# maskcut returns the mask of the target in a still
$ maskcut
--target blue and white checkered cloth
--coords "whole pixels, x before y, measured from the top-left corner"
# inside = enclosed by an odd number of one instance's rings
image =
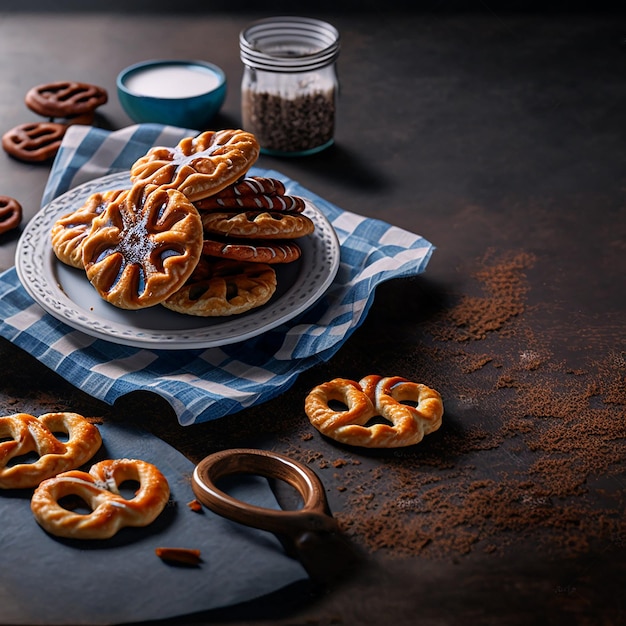
[[[133,391],[149,389],[170,401],[182,426],[211,420],[269,400],[286,391],[301,372],[332,357],[364,319],[373,301],[375,285],[390,279],[415,275],[424,271],[434,247],[422,237],[379,220],[371,219],[340,209],[277,172],[253,168],[249,174],[272,176],[291,184],[292,194],[308,196],[328,219],[337,233],[341,248],[339,272],[324,297],[295,318],[252,339],[219,347],[183,350],[156,350],[126,346],[89,336],[66,325],[45,312],[24,290],[13,267],[0,275],[0,334],[85,392],[108,403]],[[193,130],[150,124],[129,127],[113,132],[86,126],[69,127],[53,166],[42,200],[42,206],[77,185],[113,173],[125,171],[153,145],[173,146],[183,137],[197,134]]]

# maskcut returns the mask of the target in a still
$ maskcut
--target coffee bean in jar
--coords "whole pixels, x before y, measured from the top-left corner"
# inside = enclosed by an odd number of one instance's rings
[[[243,127],[256,136],[263,153],[281,156],[305,155],[321,151],[333,143],[338,85],[336,62],[339,52],[339,34],[335,28],[325,22],[308,18],[283,17],[258,20],[240,33],[240,52],[244,67],[241,90]]]

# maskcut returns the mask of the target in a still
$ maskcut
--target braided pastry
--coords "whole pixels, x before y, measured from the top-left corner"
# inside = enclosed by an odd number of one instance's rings
[[[305,399],[305,411],[312,425],[323,434],[339,442],[351,445],[374,448],[387,448],[413,445],[420,442],[424,436],[438,429],[442,423],[443,405],[440,394],[427,386],[409,381],[401,377],[385,377],[370,375],[357,382],[339,377],[314,387]],[[333,410],[329,405],[335,401],[346,406],[348,410]],[[368,424],[375,416],[381,416],[386,423]]]
[[[111,202],[124,192],[124,190],[111,190],[100,193],[93,193],[80,208],[57,219],[51,230],[51,240],[53,252],[60,261],[66,264],[80,269],[84,269],[82,254],[82,243],[91,230],[93,220],[101,214]]]
[[[234,315],[242,313],[265,304],[277,290],[276,273],[269,265],[258,263],[250,263],[227,260],[216,260],[210,263],[201,263],[185,286],[176,292],[163,302],[164,307],[180,313],[205,317]]]
[[[198,212],[180,191],[136,183],[131,189],[123,193],[107,206],[103,213],[93,220],[92,229],[82,244],[82,258],[87,277],[103,299],[123,309],[138,309],[159,304],[184,285],[198,262],[202,249],[202,226]]]
[[[99,430],[79,414],[66,412],[44,414],[38,418],[24,413],[0,417],[0,489],[29,488],[35,487],[42,481],[64,471],[80,467],[92,457],[100,447],[102,442]],[[20,463],[15,460],[34,452],[40,457],[32,463]],[[68,435],[68,440],[62,443],[53,433],[64,433]],[[11,459],[15,463],[9,466]]]
[[[313,221],[305,215],[276,212],[262,212],[246,211],[235,213],[205,212],[201,217],[204,230],[207,234],[244,238],[269,239],[289,239],[302,237],[311,234],[315,228]]]
[[[103,460],[92,466],[88,473],[76,470],[65,472],[44,481],[36,488],[31,500],[31,509],[38,523],[48,532],[59,537],[79,539],[108,539],[124,527],[145,527],[154,521],[163,510],[169,499],[170,491],[167,480],[157,467],[145,461],[130,459]],[[76,513],[59,504],[59,500],[70,495],[78,496],[92,511],[87,514]],[[119,487],[126,481],[139,482],[139,488],[132,499],[126,499],[119,491]]]
[[[219,131],[206,131],[195,137],[185,137],[174,147],[154,147],[131,166],[131,178],[133,182],[142,181],[177,189],[184,193],[193,203],[216,193],[234,183],[246,173],[259,156],[259,145],[253,134],[241,130],[223,130]]]

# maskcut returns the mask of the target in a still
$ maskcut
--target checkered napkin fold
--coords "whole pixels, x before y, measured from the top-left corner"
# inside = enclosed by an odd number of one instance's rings
[[[127,346],[87,335],[66,325],[44,311],[24,290],[13,267],[0,275],[0,334],[85,392],[108,403],[132,391],[149,390],[169,400],[182,426],[212,420],[269,400],[286,391],[301,372],[332,357],[364,319],[373,301],[375,285],[392,278],[412,276],[424,272],[434,247],[423,238],[379,220],[369,219],[336,207],[278,172],[254,167],[248,174],[279,178],[289,185],[290,194],[308,197],[333,225],[340,243],[339,272],[323,297],[293,319],[250,339],[218,347],[166,350]],[[191,130],[152,124],[131,126],[114,132],[86,126],[73,126],[69,128],[52,168],[41,206],[78,185],[112,173],[128,171],[132,163],[154,145],[175,146],[182,137],[198,134]]]

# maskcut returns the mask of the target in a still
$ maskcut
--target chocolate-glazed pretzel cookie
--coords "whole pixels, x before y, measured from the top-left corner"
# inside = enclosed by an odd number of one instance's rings
[[[16,199],[8,196],[0,195],[0,234],[7,232],[19,226],[22,218],[22,207]]]
[[[67,125],[51,122],[32,122],[19,125],[8,131],[2,136],[2,146],[7,153],[20,160],[28,162],[40,162],[45,161],[55,156],[59,149],[63,138],[67,129]]]
[[[306,206],[304,200],[298,196],[257,194],[238,197],[225,197],[211,196],[196,203],[196,208],[202,211],[229,210],[260,210],[300,213],[304,210]]]
[[[31,110],[40,115],[51,118],[72,118],[92,114],[98,106],[105,104],[109,98],[105,89],[91,84],[72,81],[58,81],[33,87],[27,93],[25,99],[26,104]]]
[[[267,176],[246,176],[215,194],[218,198],[244,198],[248,196],[256,196],[260,195],[269,196],[285,196],[285,184],[277,178],[271,178]]]
[[[294,241],[247,241],[230,239],[226,241],[218,239],[205,239],[203,245],[203,254],[214,257],[259,263],[276,264],[293,262],[301,257],[301,249]]]
[[[241,179],[225,188],[216,194],[215,197],[224,198],[246,197],[260,195],[266,195],[270,196],[279,195],[284,195],[286,191],[284,184],[280,180],[270,177],[250,176]]]
[[[216,193],[195,203],[196,207],[200,210],[244,210],[249,209],[294,212],[302,212],[306,205],[302,198],[286,195],[285,185],[278,179],[267,177],[252,176],[244,178]]]

